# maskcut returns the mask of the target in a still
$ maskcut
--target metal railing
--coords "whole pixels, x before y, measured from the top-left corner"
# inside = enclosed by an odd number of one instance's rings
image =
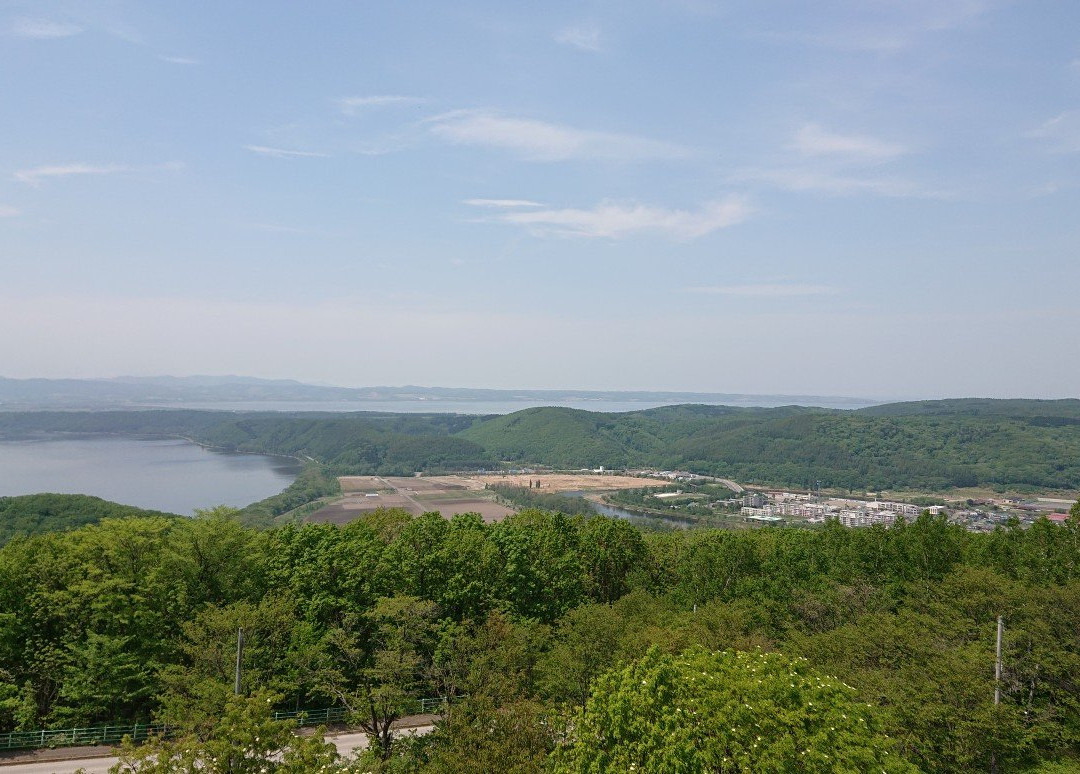
[[[167,732],[167,726],[160,724],[143,724],[115,725],[81,728],[59,729],[43,729],[27,731],[16,731],[0,734],[0,750],[27,749],[51,747],[105,744],[119,744],[126,735],[134,741],[145,741],[150,735],[161,735]]]
[[[103,745],[119,744],[126,736],[137,742],[144,741],[152,735],[167,736],[170,729],[165,724],[134,724],[62,729],[42,729],[26,731],[14,731],[0,734],[0,750],[31,749],[66,746]],[[349,719],[349,712],[344,706],[294,711],[277,711],[272,714],[275,721],[294,720],[301,726],[313,726],[346,723]],[[408,699],[402,709],[402,714],[429,714],[442,712],[446,702],[440,698]]]
[[[316,710],[278,711],[273,713],[274,720],[297,720],[301,726],[310,726],[348,722],[350,712],[345,707],[330,707]],[[407,699],[400,710],[403,715],[424,714],[436,714],[442,712],[445,707],[446,701],[442,698],[425,698]]]

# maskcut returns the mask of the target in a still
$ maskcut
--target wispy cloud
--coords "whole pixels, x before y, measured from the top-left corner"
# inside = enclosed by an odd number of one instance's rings
[[[1053,151],[1063,153],[1071,153],[1080,152],[1080,110],[1071,110],[1062,113],[1054,118],[1047,121],[1040,126],[1027,133],[1029,137],[1046,141]]]
[[[243,148],[254,153],[275,158],[287,159],[298,158],[328,158],[329,154],[318,152],[285,149],[273,147],[257,145],[245,145]]]
[[[166,62],[179,65],[190,66],[200,64],[200,60],[192,58],[175,56],[159,55],[159,59]]]
[[[825,20],[817,30],[767,33],[767,37],[850,51],[891,54],[907,50],[926,37],[964,27],[989,11],[992,3],[985,0],[907,0],[900,2],[850,4],[833,24],[829,22],[827,12],[821,15]]]
[[[477,198],[462,201],[465,204],[478,207],[506,209],[543,207],[543,204],[531,200],[511,199],[491,199]]]
[[[49,179],[58,179],[81,176],[101,176],[124,173],[173,172],[180,172],[186,167],[183,161],[169,161],[160,164],[139,166],[121,165],[97,165],[82,163],[44,165],[15,172],[12,177],[17,181],[36,186]]]
[[[838,196],[845,196],[865,194],[896,198],[948,199],[954,195],[947,191],[927,187],[908,180],[891,176],[859,175],[848,175],[815,169],[795,167],[751,168],[739,170],[727,178],[734,183],[759,183],[794,192],[816,192]]]
[[[888,160],[907,153],[907,149],[901,145],[862,135],[844,134],[829,131],[816,124],[804,125],[797,133],[790,147],[804,155],[843,157],[853,160],[868,161],[881,161]]]
[[[16,217],[22,214],[20,210],[10,205],[0,204],[0,218],[7,218]]]
[[[702,294],[760,298],[787,298],[803,296],[832,295],[837,293],[838,289],[832,286],[811,284],[769,284],[741,284],[691,287],[686,289],[688,292]]]
[[[397,95],[376,95],[372,96],[353,96],[340,98],[336,101],[341,112],[347,115],[353,115],[366,109],[394,106],[398,106],[422,104],[425,100],[417,97]]]
[[[263,222],[254,222],[243,224],[247,227],[252,229],[274,233],[301,234],[306,234],[310,233],[308,230],[296,227],[273,223]]]
[[[14,20],[10,28],[10,33],[22,37],[38,39],[53,39],[70,37],[83,32],[83,28],[75,24],[46,19],[25,17]]]
[[[131,167],[115,165],[94,165],[81,163],[58,165],[44,165],[24,170],[17,171],[13,174],[15,180],[33,185],[39,184],[46,179],[78,176],[107,175],[131,170]]]
[[[689,240],[698,238],[717,230],[735,225],[747,219],[751,213],[750,207],[741,197],[729,196],[724,199],[709,203],[695,211],[671,209],[641,204],[624,204],[604,202],[591,209],[544,209],[523,211],[511,209],[491,218],[496,221],[524,227],[534,234],[569,237],[618,239],[634,235],[652,233],[678,240]]]
[[[676,144],[625,134],[586,130],[535,120],[509,117],[487,111],[461,110],[440,115],[427,120],[431,132],[438,137],[454,144],[497,148],[514,152],[527,160],[538,161],[593,160],[631,162],[684,159],[692,155],[692,150]]]
[[[579,50],[592,53],[597,53],[603,50],[600,29],[594,24],[582,24],[567,27],[559,31],[555,36],[555,41]]]

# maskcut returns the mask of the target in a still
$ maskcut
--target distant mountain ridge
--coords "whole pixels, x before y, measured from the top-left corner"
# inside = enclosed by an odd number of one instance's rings
[[[763,408],[699,405],[678,405],[619,412],[599,412],[567,407],[532,407],[506,414],[470,414],[445,412],[332,412],[148,410],[0,412],[0,439],[26,437],[41,433],[105,433],[134,436],[180,436],[223,450],[285,455],[318,461],[332,474],[385,475],[539,466],[562,469],[639,467],[687,470],[730,478],[748,484],[809,487],[815,483],[854,491],[902,489],[932,491],[977,486],[1080,491],[1080,400],[968,400],[892,404],[854,411],[794,406]]]
[[[779,395],[661,391],[628,391],[499,389],[404,386],[343,387],[307,384],[294,380],[232,376],[138,377],[125,376],[105,379],[15,379],[0,377],[0,410],[147,408],[185,404],[274,401],[279,402],[355,402],[362,411],[364,402],[387,401],[519,402],[530,405],[576,402],[606,402],[733,405],[745,406],[786,404],[838,408],[856,408],[875,405],[878,401],[838,396]]]

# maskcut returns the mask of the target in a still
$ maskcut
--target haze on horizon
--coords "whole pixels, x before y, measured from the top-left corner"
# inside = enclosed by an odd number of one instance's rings
[[[642,0],[516,8],[495,2],[191,5],[14,0],[0,4],[0,104],[6,117],[0,168],[0,374],[14,378],[179,374],[236,374],[344,385],[405,385],[908,397],[1078,397],[1080,381],[1080,217],[1080,6],[981,0],[777,3]]]

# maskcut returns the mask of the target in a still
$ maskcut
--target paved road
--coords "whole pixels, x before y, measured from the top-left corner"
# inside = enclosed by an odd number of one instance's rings
[[[745,491],[743,487],[737,483],[731,480],[722,478],[716,478],[715,480],[722,484],[735,493],[740,494]]]
[[[100,757],[74,760],[0,765],[1,774],[69,774],[81,768],[89,774],[107,774],[110,768],[118,762],[117,757]],[[339,753],[344,757],[366,747],[368,743],[367,735],[363,733],[344,733],[326,736],[327,740],[335,744]],[[429,733],[433,728],[430,724],[411,728],[398,730],[398,735],[421,735]]]

